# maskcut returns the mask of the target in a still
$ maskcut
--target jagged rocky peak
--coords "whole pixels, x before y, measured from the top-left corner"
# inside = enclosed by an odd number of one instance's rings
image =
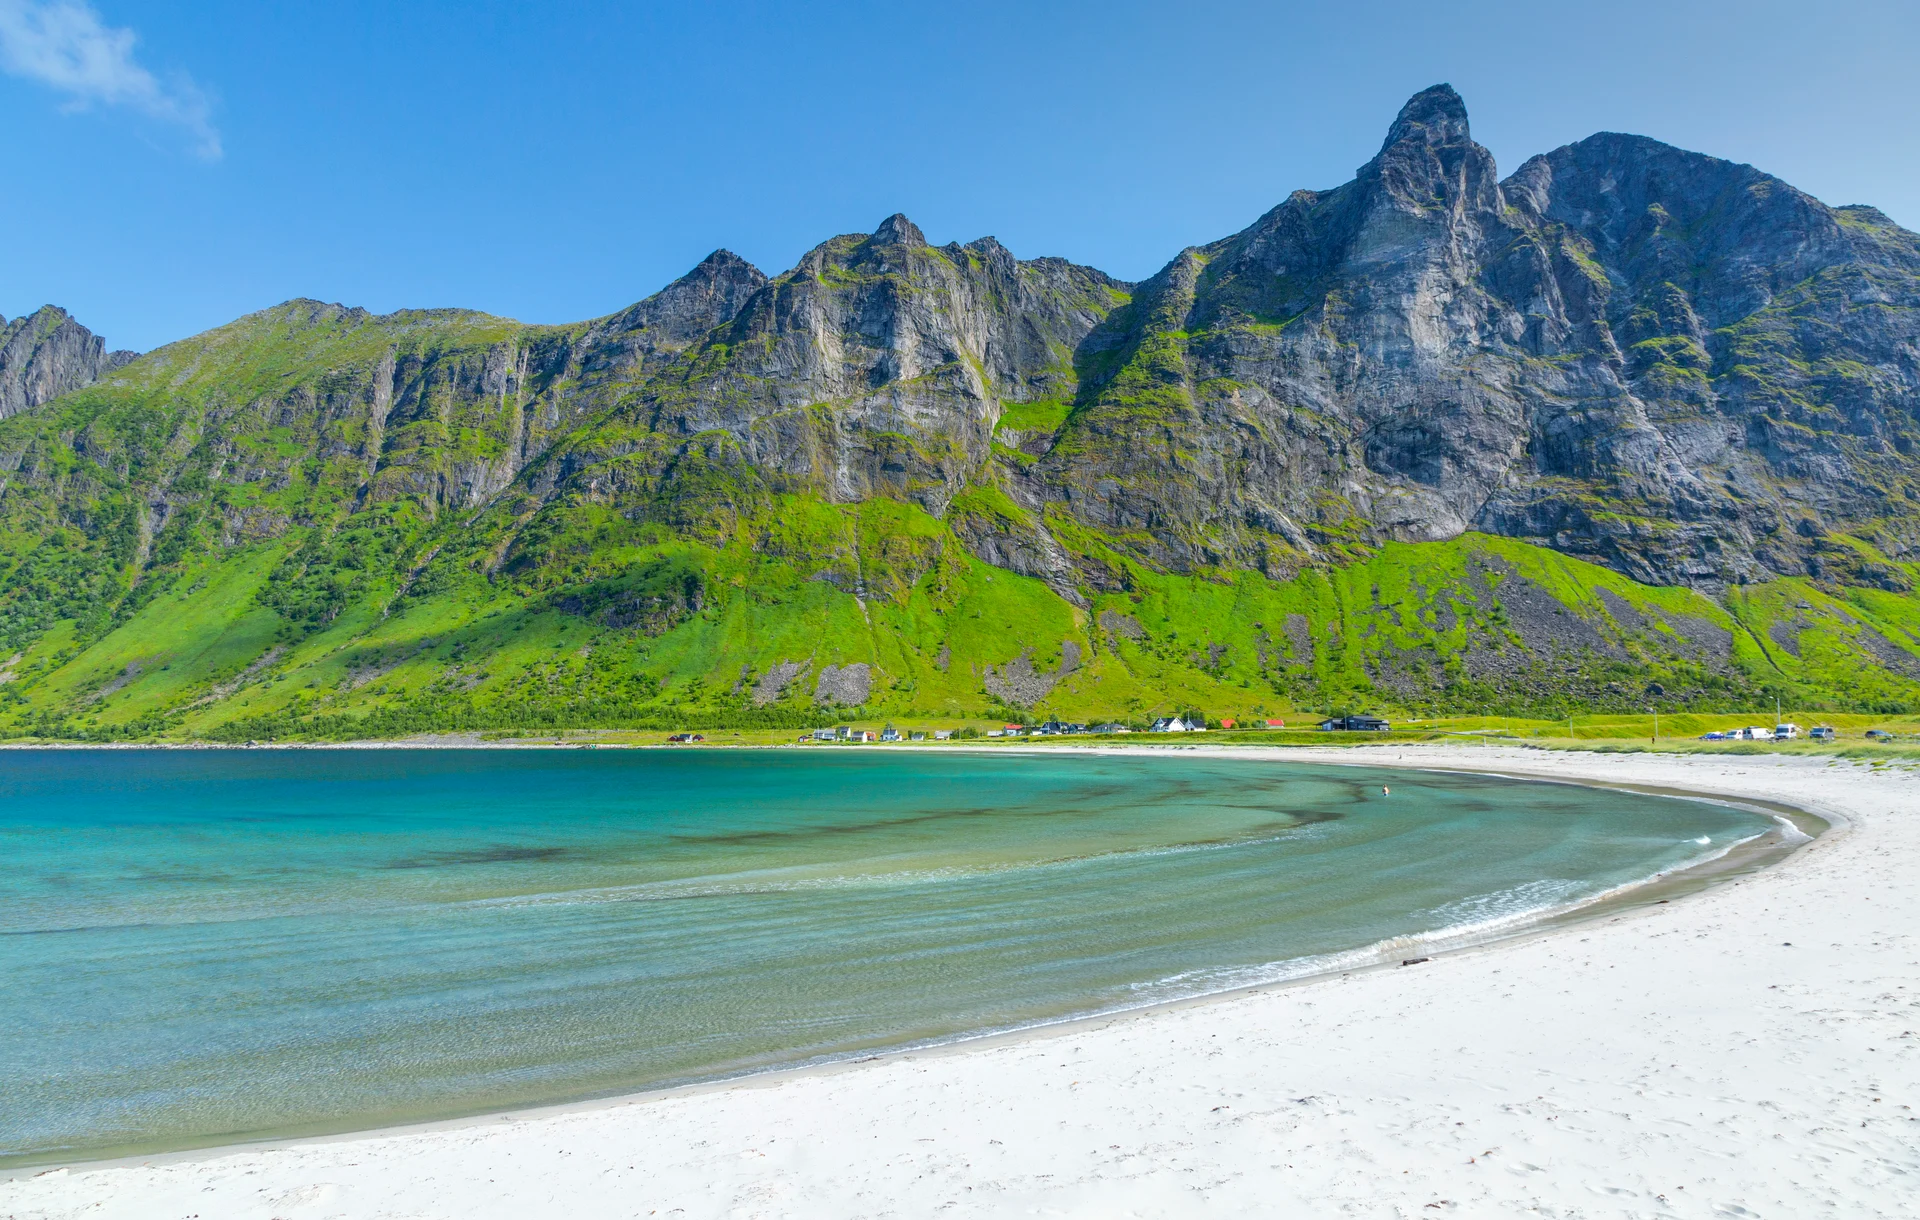
[[[918,247],[927,245],[925,236],[919,228],[903,214],[895,213],[884,220],[873,233],[873,241],[878,244],[914,246]]]
[[[1405,103],[1390,128],[1381,149],[1383,153],[1409,141],[1418,141],[1431,147],[1471,143],[1471,137],[1468,113],[1463,99],[1449,84],[1441,83],[1420,91]]]
[[[1396,117],[1378,154],[1356,174],[1361,183],[1376,183],[1400,206],[1416,210],[1452,205],[1498,209],[1498,178],[1492,153],[1473,141],[1465,103],[1449,84],[1431,86],[1410,99]]]
[[[1451,87],[1433,86],[1407,101],[1377,155],[1347,185],[1295,194],[1240,233],[1181,255],[1135,294],[1134,308],[1088,340],[1122,356],[1090,382],[1062,440],[1023,477],[1084,522],[1136,540],[1141,559],[1172,568],[1225,563],[1288,570],[1352,523],[1376,538],[1443,539],[1468,529],[1507,534],[1602,562],[1643,581],[1711,586],[1779,574],[1870,573],[1825,531],[1865,530],[1897,550],[1920,525],[1902,497],[1920,393],[1920,238],[1863,209],[1841,213],[1761,171],[1634,136],[1602,134],[1533,159],[1501,184],[1490,152],[1473,142],[1465,106]]]
[[[0,419],[16,415],[66,393],[80,389],[136,358],[138,353],[127,351],[107,352],[104,341],[72,318],[64,309],[47,304],[31,314],[16,319],[0,328]]]
[[[732,434],[732,452],[788,487],[808,487],[838,502],[895,494],[938,514],[987,464],[1002,403],[1070,398],[1077,377],[1071,354],[1080,341],[1122,298],[1106,275],[1056,259],[1020,262],[991,238],[933,248],[917,225],[896,213],[870,233],[845,233],[824,241],[751,295],[734,318],[643,390],[635,405],[656,431],[684,436]]]
[[[724,248],[707,255],[696,267],[660,291],[608,319],[608,329],[613,332],[649,330],[647,348],[657,351],[683,348],[738,315],[752,295],[767,283],[767,276],[748,261]]]

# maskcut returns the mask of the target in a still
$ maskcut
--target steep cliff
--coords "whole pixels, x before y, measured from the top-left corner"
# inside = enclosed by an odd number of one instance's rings
[[[103,340],[72,319],[65,311],[49,304],[8,324],[0,317],[0,420],[30,409],[63,394],[90,385],[100,377],[135,359],[139,353],[127,351],[107,351]]]
[[[1411,99],[1356,180],[1329,192],[1300,191],[1237,236],[1181,253],[1082,349],[1090,371],[1068,428],[1025,483],[1030,499],[1063,504],[1076,519],[1132,539],[1128,549],[1158,566],[1253,565],[1280,572],[1333,556],[1345,540],[1441,540],[1474,528],[1525,539],[1602,562],[1642,581],[1717,587],[1791,573],[1900,585],[1900,575],[1832,534],[1861,533],[1888,556],[1907,552],[1916,522],[1910,464],[1920,374],[1920,240],[1869,208],[1831,208],[1758,171],[1636,137],[1601,135],[1530,161],[1503,183],[1452,89],[1440,85]]]

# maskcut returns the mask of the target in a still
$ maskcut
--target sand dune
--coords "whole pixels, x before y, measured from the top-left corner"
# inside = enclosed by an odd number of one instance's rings
[[[32,1217],[547,1217],[1182,1216],[1909,1216],[1920,1187],[1920,784],[1909,772],[1803,758],[1614,756],[1479,748],[1368,748],[1364,761],[1453,765],[1771,797],[1844,818],[1847,824],[1782,865],[1699,895],[1421,964],[1237,995],[982,1044],[652,1097],[326,1141],[262,1145],[133,1164],[26,1172],[0,1184],[0,1217]],[[1353,760],[1355,753],[1293,751],[1286,758]]]

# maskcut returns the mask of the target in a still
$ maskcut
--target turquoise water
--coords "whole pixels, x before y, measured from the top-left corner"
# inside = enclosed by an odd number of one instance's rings
[[[1768,828],[1763,817],[1707,803],[1492,778],[1186,757],[1027,756],[849,748],[775,751],[0,751],[0,1161],[47,1160],[386,1123],[662,1085],[1192,995],[1406,952],[1402,938],[1522,918],[1694,860]]]

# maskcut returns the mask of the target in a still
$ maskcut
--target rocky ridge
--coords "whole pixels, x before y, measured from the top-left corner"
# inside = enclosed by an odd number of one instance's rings
[[[52,307],[6,327],[1,363],[0,644],[25,656],[46,638],[114,653],[112,671],[73,706],[107,708],[176,682],[154,648],[115,652],[153,599],[198,597],[217,571],[258,582],[206,611],[209,639],[264,620],[275,635],[180,706],[220,706],[287,667],[348,664],[346,691],[377,698],[411,666],[453,665],[458,692],[588,716],[590,688],[687,708],[720,697],[767,717],[927,693],[1016,707],[1064,699],[1146,699],[1183,682],[1196,700],[1247,689],[1320,702],[1337,689],[1393,692],[1408,707],[1511,696],[1544,706],[1573,690],[1592,703],[1742,699],[1784,678],[1824,692],[1848,666],[1871,665],[1876,706],[1920,699],[1920,622],[1907,622],[1920,513],[1910,458],[1920,433],[1920,239],[1866,206],[1830,207],[1759,171],[1633,136],[1602,134],[1533,159],[1502,179],[1448,86],[1410,99],[1375,155],[1342,187],[1298,191],[1240,233],[1184,251],[1139,285],[1055,258],[1017,259],[992,237],[935,246],[904,215],[824,242],[774,277],[723,250],[633,307],[579,324],[540,327],[464,310],[368,311],[296,299],[128,362]],[[507,614],[596,632],[586,652],[482,663],[513,640],[476,624]],[[472,635],[437,661],[442,625],[351,658],[345,641],[377,637],[413,615]]]
[[[248,410],[288,419],[320,454],[351,450],[365,468],[354,493],[362,504],[415,496],[432,511],[480,509],[519,481],[543,503],[566,495],[673,506],[689,452],[745,487],[807,491],[837,503],[895,496],[944,518],[985,562],[1041,577],[1071,601],[1124,580],[1116,555],[1171,571],[1247,567],[1280,577],[1360,544],[1494,532],[1593,559],[1644,582],[1718,588],[1786,574],[1901,586],[1882,558],[1907,554],[1920,514],[1907,458],[1920,438],[1920,240],[1869,207],[1832,208],[1759,171],[1632,136],[1603,134],[1532,159],[1503,181],[1453,89],[1437,85],[1407,102],[1375,157],[1344,187],[1296,193],[1239,234],[1186,251],[1138,287],[1057,259],[1017,260],[992,238],[934,248],[905,216],[823,243],[773,279],[725,250],[629,310],[573,327],[533,327],[446,310],[383,317],[296,301],[228,327],[253,351],[263,329],[308,348],[326,371],[235,400],[231,367],[202,379],[227,427]],[[0,357],[0,416],[30,409],[125,362],[58,309],[10,325]],[[136,388],[170,390],[183,352],[155,352]],[[1064,546],[1050,516],[1090,528],[1098,545]],[[271,482],[301,458],[245,473]]]
[[[56,306],[46,305],[33,313],[8,322],[0,317],[0,420],[22,413],[64,394],[92,384],[102,376],[136,359],[139,353],[122,350],[108,352],[103,341]]]
[[[1329,192],[1300,191],[1239,235],[1181,253],[1090,341],[1119,353],[1087,380],[1069,428],[1033,471],[1015,480],[1029,504],[1060,504],[1078,520],[1132,539],[1140,557],[1170,567],[1253,565],[1286,572],[1352,538],[1436,540],[1474,529],[1517,537],[1601,562],[1644,582],[1719,587],[1788,573],[1899,581],[1832,534],[1864,530],[1887,555],[1905,554],[1917,520],[1909,468],[1920,396],[1920,240],[1870,208],[1831,208],[1762,172],[1637,137],[1603,134],[1531,160],[1503,182],[1488,151],[1471,140],[1464,104],[1441,85],[1413,97],[1356,180]]]

